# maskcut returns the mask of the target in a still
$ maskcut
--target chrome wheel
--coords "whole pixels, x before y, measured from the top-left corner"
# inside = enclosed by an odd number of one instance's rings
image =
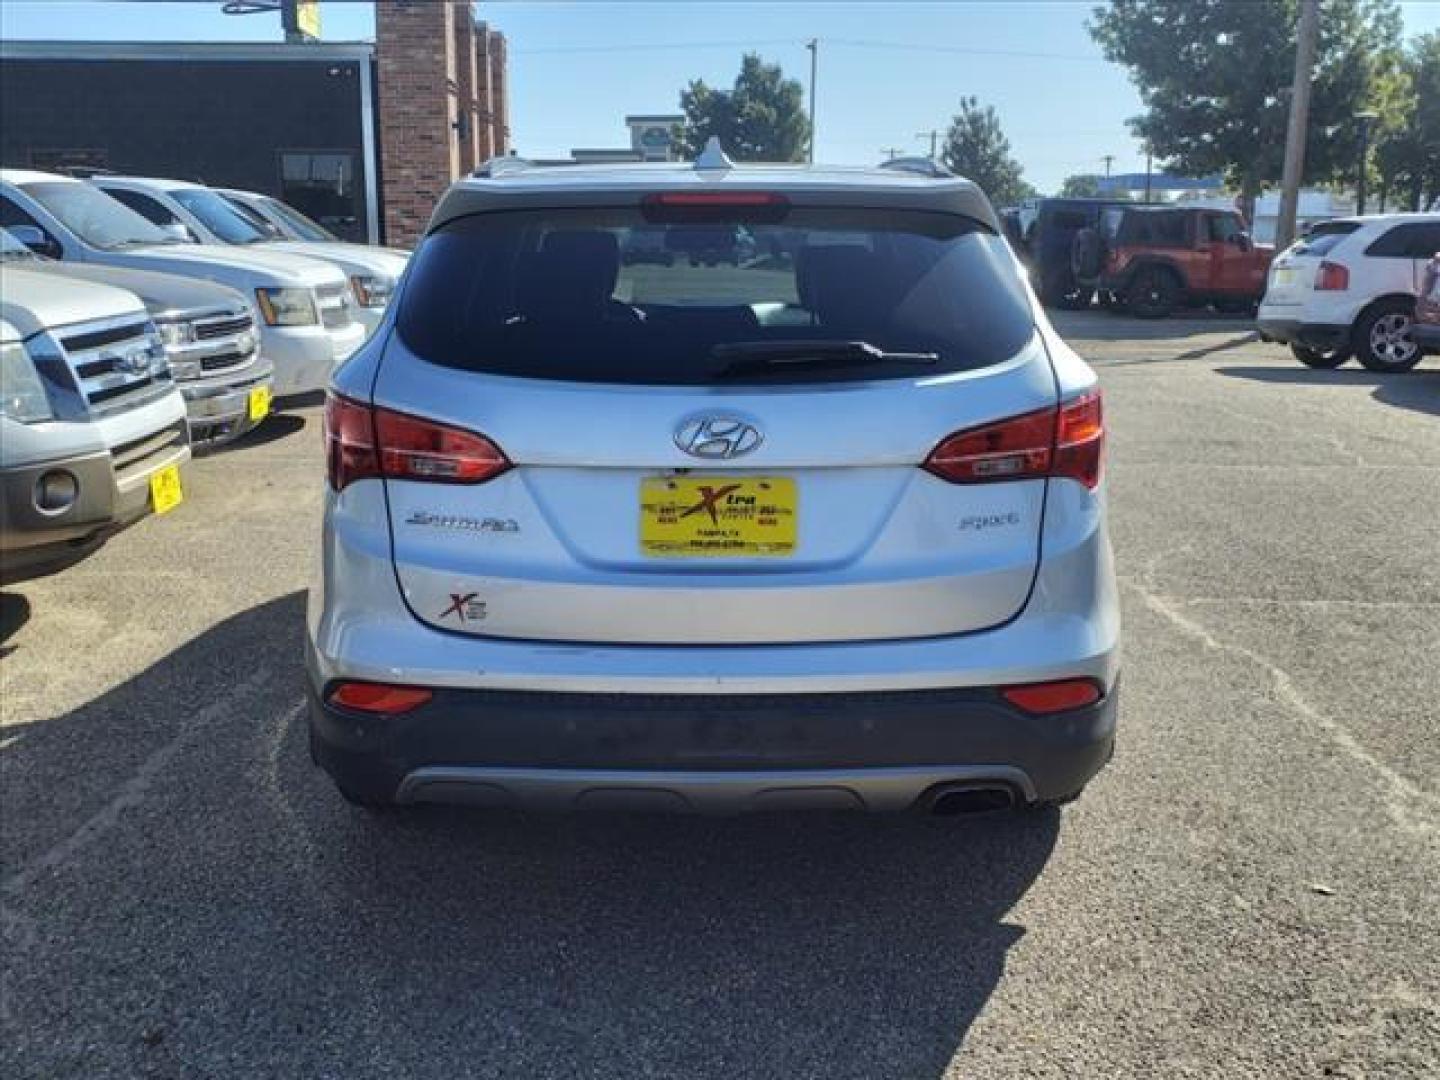
[[[1386,366],[1409,366],[1416,358],[1419,348],[1411,338],[1412,318],[1401,312],[1389,312],[1377,319],[1371,326],[1369,337],[1370,352],[1375,359]]]

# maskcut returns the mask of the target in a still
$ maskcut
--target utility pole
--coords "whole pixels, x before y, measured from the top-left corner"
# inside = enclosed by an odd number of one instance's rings
[[[1144,203],[1149,204],[1152,200],[1152,184],[1153,162],[1153,152],[1147,143],[1146,150],[1146,171]]]
[[[1101,160],[1104,162],[1105,168],[1105,175],[1108,179],[1111,175],[1112,165],[1116,155],[1108,154],[1102,156]]]
[[[1368,163],[1371,126],[1379,116],[1375,111],[1364,111],[1354,115],[1360,124],[1359,160],[1357,178],[1357,202],[1356,211],[1357,215],[1365,215],[1366,209],[1368,182]]]
[[[939,130],[933,129],[927,132],[916,133],[916,139],[924,139],[928,137],[930,144],[929,157],[932,161],[936,159]]]
[[[1281,202],[1276,227],[1275,245],[1277,252],[1287,247],[1294,241],[1300,187],[1303,171],[1312,75],[1318,36],[1318,0],[1302,0],[1297,30],[1297,51],[1289,114],[1282,180]]]
[[[815,160],[816,126],[816,87],[818,56],[818,37],[810,39],[806,46],[811,55],[809,101],[809,120],[810,132],[808,162],[813,165]]]

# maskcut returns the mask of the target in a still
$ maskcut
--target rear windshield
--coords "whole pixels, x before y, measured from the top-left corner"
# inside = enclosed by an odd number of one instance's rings
[[[633,207],[488,213],[459,219],[427,238],[413,257],[398,315],[397,329],[411,350],[433,363],[486,373],[568,381],[677,385],[834,381],[928,376],[989,366],[1013,357],[1033,335],[1033,315],[1004,239],[966,218],[934,213],[794,208],[778,220],[649,221]]]
[[[1345,238],[1361,228],[1359,222],[1326,222],[1318,224],[1297,243],[1294,254],[1323,256],[1327,254]]]

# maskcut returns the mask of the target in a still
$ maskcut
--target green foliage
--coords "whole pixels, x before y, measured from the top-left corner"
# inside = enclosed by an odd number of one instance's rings
[[[1109,59],[1128,67],[1147,111],[1129,122],[1135,135],[1171,166],[1194,176],[1220,172],[1249,199],[1280,179],[1294,70],[1299,0],[1112,0],[1108,6],[1095,8],[1089,30]],[[1401,18],[1393,0],[1322,0],[1305,161],[1305,183],[1315,183],[1354,172],[1359,132],[1355,114],[1366,106],[1400,42]]]
[[[952,171],[975,182],[997,207],[1013,205],[1036,194],[1034,188],[1023,180],[1023,169],[1011,154],[1010,144],[1001,129],[998,117],[991,106],[981,107],[976,97],[961,97],[959,111],[951,121],[941,153],[941,160]]]
[[[757,53],[744,55],[741,70],[730,91],[714,89],[700,80],[692,81],[679,98],[686,119],[677,132],[680,148],[689,158],[697,155],[711,136],[717,137],[726,153],[736,161],[796,162],[805,160],[811,129],[804,109],[803,90],[798,80],[785,79],[779,64],[765,64]]]
[[[1079,174],[1066,177],[1059,192],[1061,197],[1095,197],[1100,195],[1099,181],[1100,177],[1094,174]]]
[[[1401,204],[1418,211],[1440,196],[1440,32],[1417,37],[1381,85],[1374,106],[1380,114],[1373,167],[1379,181],[1379,193],[1383,201],[1392,190],[1401,195]]]

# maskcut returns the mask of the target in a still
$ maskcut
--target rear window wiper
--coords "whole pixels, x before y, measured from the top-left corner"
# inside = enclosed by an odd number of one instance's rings
[[[940,361],[939,353],[887,351],[865,341],[821,340],[760,341],[717,343],[709,352],[713,359],[727,362],[718,375],[787,368],[862,365],[885,362],[932,365]]]

